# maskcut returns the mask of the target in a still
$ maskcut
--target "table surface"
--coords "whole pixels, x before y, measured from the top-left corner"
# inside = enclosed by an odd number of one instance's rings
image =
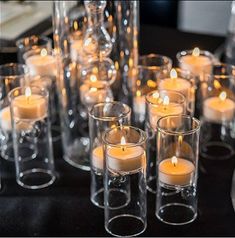
[[[75,168],[66,163],[62,158],[62,153],[59,145],[55,149],[55,162],[58,173],[58,179],[51,187],[35,191],[25,189],[17,185],[15,179],[15,168],[14,163],[8,162],[1,159],[0,166],[2,181],[2,188],[0,194],[0,236],[108,236],[104,228],[104,217],[103,210],[94,206],[90,201],[89,197],[90,185],[90,174]],[[230,196],[230,192],[232,176],[235,165],[235,157],[224,161],[207,161],[200,158],[200,165],[198,187],[198,217],[192,224],[181,226],[171,226],[161,223],[155,216],[155,195],[148,193],[148,218],[147,216],[148,225],[146,230],[141,236],[235,236],[235,215]],[[151,26],[141,26],[140,43],[141,53],[154,53],[165,54],[171,57],[175,60],[175,56],[178,50],[189,49],[197,46],[203,49],[214,51],[224,40],[224,38],[179,32],[173,29],[162,28]]]

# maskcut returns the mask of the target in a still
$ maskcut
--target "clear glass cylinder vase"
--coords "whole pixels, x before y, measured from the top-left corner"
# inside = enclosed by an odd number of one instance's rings
[[[105,176],[104,180],[105,192],[105,227],[106,231],[115,236],[132,236],[140,234],[146,229],[147,224],[146,181],[146,133],[138,128],[127,126],[122,126],[110,129],[105,132],[103,137],[105,161]],[[117,190],[124,192],[129,193],[130,198],[127,204],[123,206],[122,195],[113,192]]]
[[[104,103],[99,103],[93,106],[89,112],[89,126],[90,144],[91,142],[90,150],[91,178],[91,195],[90,193],[91,200],[95,205],[104,208],[104,191],[103,178],[104,164],[103,147],[102,138],[103,134],[107,129],[122,125],[129,125],[131,116],[131,109],[127,105],[120,102],[108,102]],[[125,192],[122,194],[128,198]],[[124,198],[124,204],[126,201]]]
[[[195,220],[197,216],[197,188],[198,166],[199,144],[200,123],[197,119],[184,115],[172,115],[170,116],[166,116],[159,119],[157,125],[157,181],[156,204],[156,215],[159,220],[170,225],[181,225],[189,223]]]
[[[76,60],[74,54],[79,54],[79,52],[74,52],[72,46],[73,41],[71,41],[72,37],[71,22],[73,23],[73,27],[78,28],[79,24],[75,19],[79,16],[75,15],[70,22],[71,16],[77,6],[78,1],[55,1],[53,7],[53,17],[54,39],[55,52],[57,68],[57,86],[59,101],[59,109],[61,126],[62,146],[63,144],[64,159],[73,166],[85,170],[90,170],[89,157],[89,143],[88,128],[87,122],[84,122],[83,115],[81,111],[80,91],[79,88],[81,83],[80,81],[81,65]]]

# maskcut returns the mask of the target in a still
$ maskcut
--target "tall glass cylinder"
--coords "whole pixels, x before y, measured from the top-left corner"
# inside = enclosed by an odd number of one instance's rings
[[[53,16],[54,38],[58,78],[57,76],[57,86],[59,97],[59,107],[61,126],[62,142],[64,154],[64,159],[70,164],[78,168],[85,170],[90,170],[89,159],[89,142],[87,126],[82,117],[83,115],[81,111],[80,92],[79,88],[81,83],[79,78],[81,66],[71,58],[70,52],[71,48],[70,22],[69,21],[70,13],[78,1],[55,1],[54,3]]]
[[[102,138],[103,134],[107,129],[112,128],[123,125],[130,125],[131,109],[127,105],[120,102],[108,102],[106,103],[100,103],[93,106],[89,112],[89,122],[90,148],[90,153],[91,175],[91,200],[95,205],[100,207],[104,207],[104,191],[103,178],[104,164],[103,147]],[[122,195],[128,197],[128,194],[124,193]],[[116,194],[122,191],[118,190],[117,189]],[[126,202],[124,198],[124,203]]]
[[[14,161],[14,153],[13,149],[12,130],[11,119],[10,108],[10,104],[7,96],[9,92],[13,89],[22,85],[26,85],[28,81],[29,76],[28,75],[28,69],[26,65],[20,64],[16,64],[12,63],[10,64],[0,65],[0,142],[1,150],[0,148],[1,157],[7,160]]]
[[[34,87],[19,87],[12,90],[9,94],[9,98],[11,107],[11,111],[13,131],[13,135],[14,153],[16,169],[16,179],[18,184],[23,187],[31,189],[37,189],[46,187],[52,184],[56,179],[52,146],[51,132],[49,115],[50,113],[48,103],[48,93],[46,89]]]
[[[206,96],[203,101],[203,112],[201,117],[202,125],[202,132],[201,141],[202,145],[200,148],[201,155],[205,158],[210,159],[219,160],[231,158],[235,152],[235,66],[224,64],[217,64],[213,66],[212,74],[207,75],[208,79],[208,83],[207,92]]]
[[[104,181],[105,189],[105,228],[111,235],[120,236],[132,236],[140,234],[146,229],[147,224],[146,193],[146,136],[145,132],[137,128],[128,126],[121,126],[110,129],[104,133],[103,137],[105,161],[105,177]],[[130,192],[130,200],[126,206],[116,207],[121,201],[121,197],[112,192],[117,189]]]
[[[133,112],[134,122],[139,127],[143,127],[145,119],[146,111],[145,100],[145,96],[150,92],[158,88],[158,78],[163,74],[167,74],[170,70],[172,66],[172,60],[168,57],[163,55],[155,54],[151,54],[147,55],[143,55],[139,57],[139,63],[137,69],[137,76],[136,85],[134,85],[134,92],[132,104],[133,108]]]
[[[131,105],[131,96],[133,93],[133,87],[135,86],[136,76],[136,71],[138,63],[138,47],[139,25],[139,1],[113,1],[112,9],[109,13],[107,24],[111,32],[111,37],[113,44],[113,50],[111,54],[111,57],[114,62],[117,73],[117,79],[113,86],[115,94],[115,98],[128,104]]]
[[[197,216],[197,189],[198,167],[199,141],[200,122],[196,119],[185,115],[171,115],[159,119],[157,125],[157,182],[156,205],[156,215],[159,220],[165,223],[173,225],[181,225],[189,223],[195,220]]]
[[[171,115],[180,115],[185,114],[186,110],[186,100],[183,94],[173,91],[168,91],[164,90],[160,91],[155,90],[147,94],[146,99],[147,114],[146,112],[147,119],[145,123],[145,130],[148,136],[147,142],[147,187],[150,192],[156,193],[156,160],[157,156],[156,149],[157,151],[156,137],[156,133],[157,123],[160,118],[164,116]]]

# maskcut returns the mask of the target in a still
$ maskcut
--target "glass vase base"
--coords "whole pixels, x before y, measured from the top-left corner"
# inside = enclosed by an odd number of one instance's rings
[[[21,186],[28,189],[38,189],[45,188],[53,184],[56,179],[56,177],[51,171],[43,169],[37,168],[33,168],[35,169],[28,170],[19,174],[19,176],[17,179],[17,183]]]
[[[235,153],[235,151],[232,146],[226,143],[227,142],[215,141],[205,143],[201,148],[200,151],[201,156],[206,159],[215,160],[225,160],[231,158]]]
[[[152,176],[148,178],[147,181],[147,190],[152,193],[155,194],[156,194],[156,176]]]
[[[111,189],[109,193],[110,193],[109,196],[117,197],[116,203],[112,203],[112,207],[111,205],[110,209],[119,209],[123,207],[127,206],[130,201],[130,194],[127,193],[127,191],[115,189]],[[93,196],[91,198],[91,202],[96,206],[102,208],[104,208],[104,188],[103,188],[94,193]]]
[[[135,236],[139,235],[144,232],[147,226],[146,223],[142,222],[144,221],[138,217],[132,215],[126,214],[124,215],[116,216],[109,220],[105,227],[106,231],[110,234],[114,236],[120,237],[123,236],[123,237],[130,236]]]
[[[73,144],[67,148],[67,152],[64,156],[64,160],[71,165],[75,167],[86,171],[90,171],[89,152],[89,147],[90,145],[89,138],[85,137],[81,137],[81,138],[75,140]]]
[[[196,219],[197,215],[197,213],[192,206],[187,205],[179,203],[169,203],[159,208],[159,209],[156,213],[156,217],[162,222],[171,225],[183,225],[188,224],[192,222]]]

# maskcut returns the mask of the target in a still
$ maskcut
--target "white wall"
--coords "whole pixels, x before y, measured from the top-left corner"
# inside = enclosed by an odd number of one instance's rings
[[[209,34],[220,35],[225,35],[227,31],[228,27],[229,20],[231,12],[231,1],[179,1],[178,23],[178,27],[180,30],[192,32]]]

